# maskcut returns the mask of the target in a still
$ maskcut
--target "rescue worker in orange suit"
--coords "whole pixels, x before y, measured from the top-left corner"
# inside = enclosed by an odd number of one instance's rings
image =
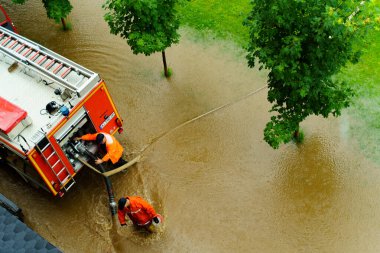
[[[118,218],[121,226],[126,226],[125,214],[127,214],[133,223],[135,225],[139,227],[144,227],[147,231],[153,232],[153,229],[151,225],[155,226],[161,223],[162,217],[158,214],[155,211],[151,205],[139,196],[127,196],[119,199],[118,204]]]
[[[107,161],[111,160],[112,164],[116,167],[118,167],[128,162],[124,160],[121,157],[123,153],[123,148],[113,135],[101,132],[100,133],[90,134],[82,135],[84,136],[74,138],[75,140],[94,141],[96,140],[97,144],[99,145],[101,150],[105,153],[107,153],[102,157],[104,158],[97,158],[95,161],[96,164],[100,164]]]

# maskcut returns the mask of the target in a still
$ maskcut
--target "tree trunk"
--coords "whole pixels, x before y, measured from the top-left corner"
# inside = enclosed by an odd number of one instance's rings
[[[169,75],[167,67],[166,58],[165,51],[162,51],[162,56],[164,68],[164,73],[165,77],[169,77]]]
[[[62,16],[61,18],[61,22],[63,26],[63,29],[66,30],[67,30],[67,28],[65,20]]]
[[[299,138],[299,129],[295,130],[297,131],[294,131],[293,135],[296,140],[300,139]]]

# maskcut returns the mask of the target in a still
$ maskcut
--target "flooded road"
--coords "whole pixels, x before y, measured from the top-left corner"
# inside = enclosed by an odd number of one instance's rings
[[[142,161],[127,171],[111,177],[117,198],[126,195],[139,195],[147,199],[165,219],[163,228],[155,235],[148,235],[129,226],[121,227],[111,219],[103,179],[85,168],[78,176],[77,184],[61,199],[54,199],[49,194],[37,191],[22,182],[21,178],[6,170],[0,170],[0,192],[16,202],[24,211],[27,224],[65,252],[292,252],[380,252],[380,167],[367,160],[356,147],[355,141],[348,138],[347,130],[350,126],[350,118],[345,115],[338,119],[310,118],[302,124],[306,137],[303,145],[288,144],[274,151],[263,141],[263,129],[270,116],[267,112],[270,106],[266,100],[266,88],[241,100],[247,94],[265,86],[265,74],[248,68],[235,47],[220,41],[198,42],[189,30],[183,30],[180,44],[167,50],[168,63],[175,74],[168,80],[162,77],[161,54],[148,57],[133,55],[125,41],[110,34],[107,25],[103,20],[102,1],[72,1],[74,8],[69,20],[73,25],[72,31],[64,32],[47,17],[40,1],[30,0],[24,6],[13,6],[6,1],[0,0],[9,13],[21,34],[100,74],[107,84],[124,121],[124,133],[116,136],[126,148],[127,159],[131,159],[144,149]],[[176,127],[196,117],[228,103],[232,104],[180,127]]]

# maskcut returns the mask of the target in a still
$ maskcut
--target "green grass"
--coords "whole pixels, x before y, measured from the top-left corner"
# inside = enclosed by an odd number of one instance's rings
[[[357,91],[358,95],[354,100],[350,109],[347,111],[351,117],[355,119],[350,129],[351,136],[358,139],[363,150],[367,155],[375,160],[380,161],[380,126],[380,32],[373,30],[369,35],[367,39],[371,42],[370,46],[364,49],[364,53],[359,63],[354,65],[351,65],[344,69],[338,78],[347,82]],[[248,29],[242,25],[251,8],[250,0],[194,0],[182,5],[179,9],[182,23],[194,28],[202,34],[210,38],[210,33],[215,37],[222,39],[232,40],[240,46],[245,46],[249,36]],[[379,6],[376,12],[380,13],[380,0],[374,0],[375,5]]]
[[[170,68],[168,68],[168,77],[171,77],[173,73],[172,69]],[[164,70],[161,72],[161,76],[165,78],[166,78]]]
[[[71,31],[72,29],[72,23],[67,21],[66,24],[66,28],[65,30],[63,26],[60,22],[59,25],[60,23],[60,29],[64,31]]]
[[[241,24],[247,16],[251,7],[250,0],[193,0],[188,3],[183,5],[178,9],[181,17],[181,23],[189,26],[207,35],[210,31],[219,38],[230,39],[241,45],[245,44],[249,37],[248,29]]]
[[[380,161],[380,76],[380,32],[373,30],[367,38],[370,45],[369,47],[364,49],[364,53],[359,63],[354,65],[350,65],[345,68],[339,76],[340,79],[346,82],[357,91],[357,96],[354,100],[352,106],[348,110],[348,114],[355,120],[350,128],[350,135],[355,138],[359,139],[359,144],[366,155],[376,161]]]
[[[296,136],[292,136],[294,137],[292,138],[294,142],[298,144],[302,144],[304,141],[304,135],[305,137],[304,132],[301,128],[299,131],[299,133],[297,137]]]

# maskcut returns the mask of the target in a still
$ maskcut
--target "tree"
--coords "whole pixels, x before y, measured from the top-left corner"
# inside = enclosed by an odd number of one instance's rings
[[[47,13],[47,17],[51,19],[54,19],[56,23],[57,23],[61,22],[64,30],[67,30],[67,26],[65,20],[65,19],[69,14],[73,8],[69,1],[70,0],[42,0],[42,1]],[[27,0],[12,0],[13,3],[20,4],[24,4]]]
[[[254,67],[257,60],[261,68],[269,69],[268,80],[268,101],[274,104],[270,111],[275,113],[264,129],[264,138],[267,143],[274,148],[278,148],[281,143],[286,143],[299,133],[299,124],[311,114],[327,117],[331,114],[339,117],[342,109],[349,106],[354,92],[347,84],[338,81],[333,77],[349,62],[356,63],[359,59],[366,31],[374,25],[373,19],[370,13],[372,5],[356,0],[351,1],[331,0],[327,1],[317,0],[313,1],[303,0],[252,0],[253,8],[244,24],[250,28],[250,38],[247,57],[249,67]]]
[[[48,18],[53,19],[54,19],[56,23],[57,23],[61,22],[64,30],[67,30],[67,26],[65,20],[65,19],[71,11],[73,7],[72,6],[69,1],[70,0],[42,0],[42,1],[47,12],[47,14]]]
[[[155,52],[162,52],[162,56],[164,67],[164,73],[167,78],[169,75],[166,63],[165,49],[173,44],[179,42],[179,35],[177,31],[179,26],[179,21],[175,7],[178,0],[126,0],[122,1],[114,0],[107,0],[103,7],[104,9],[109,11],[104,17],[110,28],[111,34],[119,35],[123,38],[126,39],[134,54],[144,53],[147,56]]]

